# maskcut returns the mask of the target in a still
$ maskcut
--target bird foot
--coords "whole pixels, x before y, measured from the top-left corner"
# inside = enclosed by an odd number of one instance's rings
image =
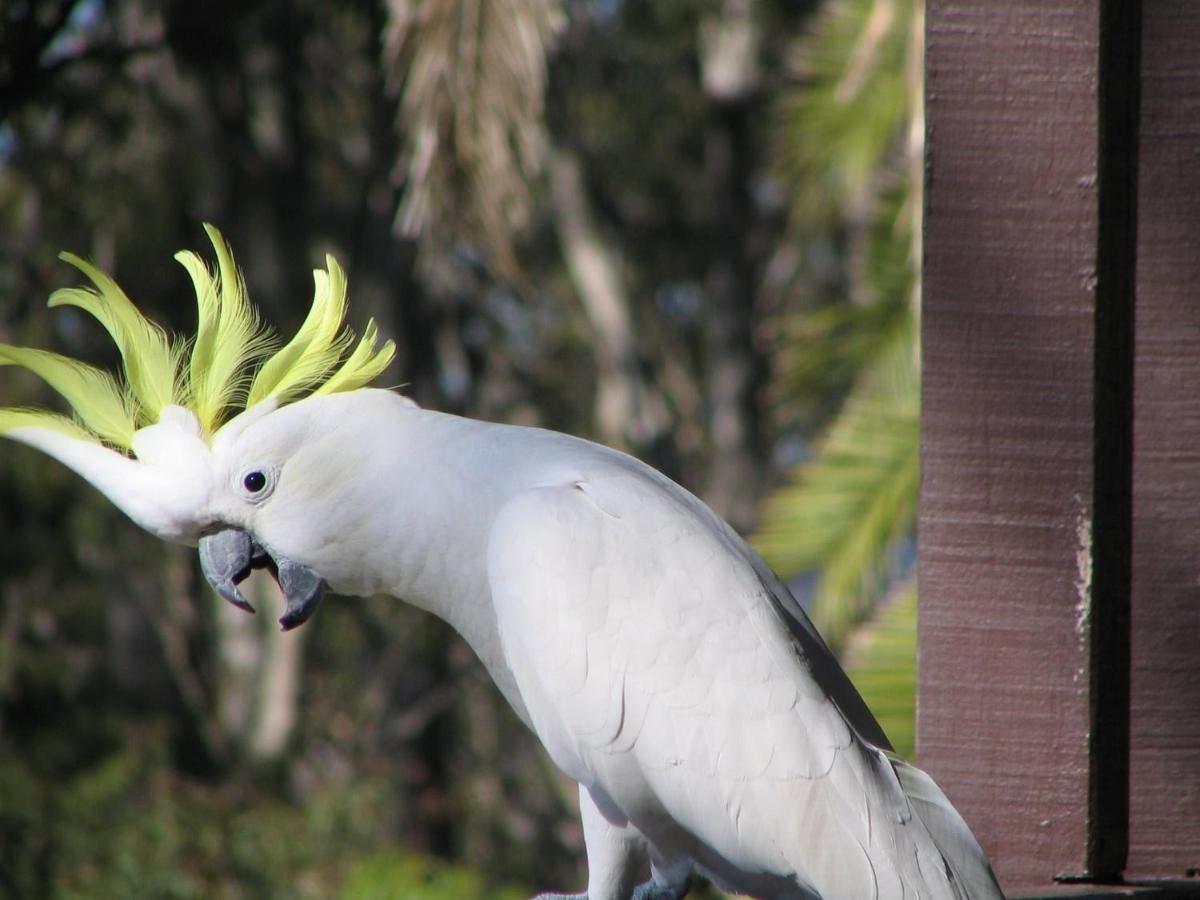
[[[660,884],[650,880],[640,885],[634,890],[631,900],[683,900],[689,889],[687,880],[672,884]]]
[[[681,883],[673,884],[659,884],[650,880],[635,888],[629,900],[683,900],[688,891],[688,885],[686,881]],[[585,892],[572,894],[546,893],[538,895],[531,900],[590,900]]]

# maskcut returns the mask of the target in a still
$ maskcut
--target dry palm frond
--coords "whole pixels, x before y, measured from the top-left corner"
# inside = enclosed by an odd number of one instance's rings
[[[543,120],[543,95],[546,79],[546,56],[564,22],[560,0],[389,0],[389,24],[385,39],[385,62],[400,93],[399,124],[406,141],[401,168],[403,195],[395,222],[407,236],[419,236],[422,253],[454,243],[475,244],[498,270],[511,276],[516,270],[514,238],[532,215],[530,181],[541,169],[546,141]]]

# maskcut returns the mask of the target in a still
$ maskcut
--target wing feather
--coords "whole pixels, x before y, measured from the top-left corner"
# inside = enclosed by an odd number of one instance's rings
[[[488,548],[488,573],[502,649],[535,730],[560,768],[589,788],[599,788],[671,863],[685,857],[728,888],[772,896],[978,898],[1000,896],[966,825],[925,774],[885,758],[886,738],[802,610],[744,543],[699,501],[659,475],[631,464],[584,472],[529,490],[510,500],[495,520]]]

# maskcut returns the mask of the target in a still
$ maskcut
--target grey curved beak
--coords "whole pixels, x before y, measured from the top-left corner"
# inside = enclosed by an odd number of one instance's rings
[[[254,608],[239,591],[237,585],[249,575],[253,567],[253,542],[248,533],[235,529],[228,529],[202,538],[199,542],[199,553],[202,570],[207,580],[220,596],[238,608],[254,614]]]
[[[210,584],[220,596],[238,608],[251,613],[256,612],[237,587],[254,569],[267,568],[275,578],[286,598],[285,610],[279,621],[284,631],[290,630],[306,622],[318,607],[325,588],[325,581],[312,569],[282,557],[262,545],[248,533],[239,529],[229,528],[199,540],[199,552],[202,571]]]
[[[276,579],[286,597],[286,609],[279,622],[283,630],[290,630],[306,622],[316,610],[322,597],[326,584],[323,578],[310,568],[286,559],[276,558],[277,570]]]

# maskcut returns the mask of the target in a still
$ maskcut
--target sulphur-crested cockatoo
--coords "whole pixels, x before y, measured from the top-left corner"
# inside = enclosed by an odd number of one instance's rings
[[[893,755],[877,723],[795,600],[746,543],[696,497],[636,459],[594,443],[544,430],[479,422],[422,409],[395,392],[366,388],[395,354],[371,322],[357,346],[343,324],[347,281],[334,259],[315,273],[315,303],[295,337],[277,349],[258,322],[231,254],[216,229],[207,228],[218,259],[213,272],[193,253],[178,253],[198,296],[199,322],[194,341],[174,342],[141,315],[113,280],[76,256],[63,255],[96,285],[57,291],[49,304],[82,307],[108,330],[123,356],[124,379],[48,351],[0,345],[0,365],[24,366],[48,382],[73,406],[74,418],[28,409],[0,409],[0,433],[52,455],[88,480],[139,525],[166,540],[198,544],[202,568],[219,595],[248,609],[236,585],[255,567],[270,568],[287,597],[284,629],[308,619],[326,588],[345,595],[391,594],[441,616],[471,645],[519,717],[534,731],[555,763],[578,783],[589,872],[586,900],[677,900],[694,870],[729,890],[766,898],[993,898],[1002,896],[983,853],[965,822],[929,777]]]

